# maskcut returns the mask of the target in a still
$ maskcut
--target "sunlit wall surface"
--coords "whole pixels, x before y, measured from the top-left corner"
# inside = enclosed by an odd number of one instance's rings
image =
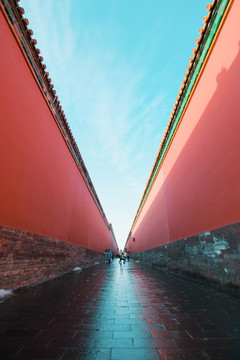
[[[138,252],[174,242],[217,229],[239,222],[240,218],[240,188],[239,184],[240,172],[240,148],[239,144],[240,124],[240,104],[239,100],[240,84],[240,25],[239,21],[240,11],[240,1],[233,1],[228,4],[224,19],[209,50],[203,70],[192,91],[190,99],[184,110],[181,121],[177,129],[145,202],[131,230],[126,246],[132,253]],[[219,254],[221,254],[221,247],[219,247]],[[224,239],[224,230],[221,235]]]

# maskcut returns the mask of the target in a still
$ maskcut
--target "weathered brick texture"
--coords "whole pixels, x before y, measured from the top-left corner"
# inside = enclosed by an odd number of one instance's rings
[[[70,271],[76,267],[85,267],[93,264],[98,261],[99,262],[103,261],[104,257],[102,253],[69,243],[62,242],[54,239],[0,225],[0,288],[9,289],[13,289],[20,286],[30,284],[51,278],[65,273]]]
[[[221,228],[183,239],[154,248],[141,252],[133,254],[132,257],[150,265],[163,268],[168,269],[197,277],[214,281],[222,285],[240,289],[240,223],[236,223]]]

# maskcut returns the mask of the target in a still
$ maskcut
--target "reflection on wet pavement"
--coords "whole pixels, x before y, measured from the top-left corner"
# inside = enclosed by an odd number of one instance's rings
[[[94,360],[116,360],[120,359],[141,360],[163,359],[162,360],[240,360],[240,294],[228,292],[206,284],[171,275],[146,267],[132,260],[120,265],[116,259],[110,264],[102,264],[93,266],[80,272],[75,272],[36,286],[17,290],[16,295],[0,304],[0,360],[14,359],[35,360],[75,360],[79,359]]]

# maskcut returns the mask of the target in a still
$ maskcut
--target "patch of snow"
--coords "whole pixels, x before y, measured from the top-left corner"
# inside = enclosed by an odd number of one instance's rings
[[[200,238],[208,236],[212,235],[211,234],[211,232],[207,231],[209,232],[205,232],[198,235],[199,237]]]
[[[83,269],[79,267],[76,267],[72,270],[75,271],[81,271]]]
[[[11,296],[13,292],[11,291],[13,290],[8,290],[0,289],[0,299],[2,299],[6,297]]]

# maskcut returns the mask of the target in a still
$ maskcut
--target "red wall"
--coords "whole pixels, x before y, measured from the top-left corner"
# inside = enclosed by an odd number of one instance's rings
[[[168,153],[156,180],[126,246],[132,253],[155,247],[170,242],[238,222],[240,218],[240,144],[239,136],[240,132],[240,54],[239,50],[240,32],[240,1],[235,1],[228,15],[188,107]],[[136,240],[132,241],[133,236]]]
[[[15,228],[51,237],[62,241],[69,242],[93,249],[103,251],[107,247],[112,247],[115,251],[116,245],[112,235],[105,223],[79,171],[47,105],[20,49],[3,15],[0,10],[0,67],[1,71],[0,80],[0,167],[0,224],[8,225]]]

